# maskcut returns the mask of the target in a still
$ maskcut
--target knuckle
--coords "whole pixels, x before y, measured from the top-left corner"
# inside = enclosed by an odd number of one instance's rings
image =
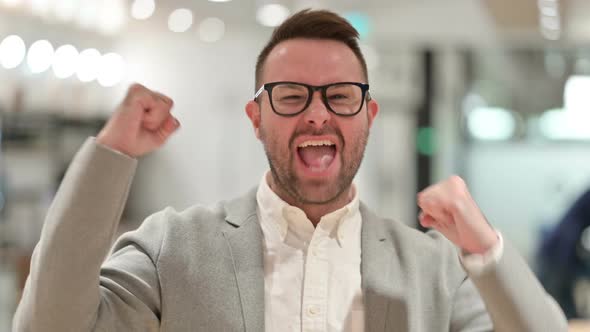
[[[143,91],[147,90],[144,86],[138,83],[132,83],[128,90],[128,94],[136,94]]]
[[[463,195],[465,194],[467,190],[467,186],[464,180],[460,177],[456,175],[454,175],[449,178],[450,189],[451,187],[452,192],[458,195]]]

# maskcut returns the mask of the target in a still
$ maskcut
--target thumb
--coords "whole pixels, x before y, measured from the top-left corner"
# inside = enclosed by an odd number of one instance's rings
[[[156,131],[156,138],[160,144],[165,142],[180,126],[180,122],[174,116],[170,115],[169,115],[165,121],[163,123]]]

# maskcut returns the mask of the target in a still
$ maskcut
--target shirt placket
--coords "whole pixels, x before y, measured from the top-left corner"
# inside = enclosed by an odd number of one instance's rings
[[[302,331],[307,332],[324,331],[327,325],[328,281],[328,260],[327,239],[326,234],[317,228],[313,235],[308,248],[306,258],[302,305]]]

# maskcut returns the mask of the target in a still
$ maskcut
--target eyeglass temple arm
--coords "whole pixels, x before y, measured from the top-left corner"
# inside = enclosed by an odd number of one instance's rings
[[[256,101],[256,100],[260,95],[264,91],[265,87],[263,84],[257,91],[254,96],[253,100]]]

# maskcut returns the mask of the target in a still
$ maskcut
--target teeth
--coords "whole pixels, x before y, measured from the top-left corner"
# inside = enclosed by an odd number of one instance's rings
[[[334,143],[328,140],[309,140],[311,141],[306,141],[302,143],[297,147],[302,148],[304,148],[310,146],[331,146],[335,145]]]

